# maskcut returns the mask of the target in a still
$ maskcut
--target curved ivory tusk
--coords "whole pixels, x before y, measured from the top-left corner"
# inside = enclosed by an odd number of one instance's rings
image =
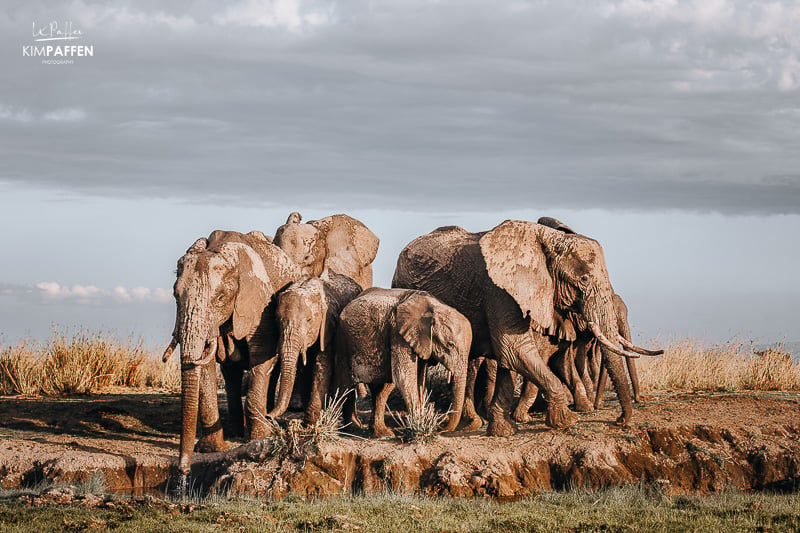
[[[661,355],[664,353],[663,349],[655,350],[648,350],[635,345],[620,335],[619,338],[620,343],[628,350],[637,353],[644,355],[651,356],[656,356]]]
[[[171,341],[169,345],[166,349],[162,357],[162,362],[167,362],[171,356],[174,350],[177,345],[177,340],[175,336],[173,336]]]
[[[630,358],[638,358],[641,356],[635,353],[629,352],[613,345],[603,334],[595,322],[589,322],[590,329],[598,341],[605,348],[618,355]]]

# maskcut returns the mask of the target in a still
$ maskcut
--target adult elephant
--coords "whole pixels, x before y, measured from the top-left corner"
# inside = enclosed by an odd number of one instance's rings
[[[506,436],[516,433],[516,425],[510,417],[514,391],[512,371],[534,382],[543,392],[548,404],[545,421],[551,427],[567,427],[576,421],[576,415],[567,408],[566,394],[560,381],[547,366],[538,352],[537,343],[541,337],[555,333],[555,314],[573,310],[602,342],[603,360],[616,389],[623,410],[616,423],[624,425],[631,421],[632,403],[620,356],[634,355],[619,347],[611,287],[601,246],[597,241],[580,235],[570,234],[536,223],[508,220],[488,232],[471,233],[459,227],[444,227],[415,239],[399,255],[392,286],[425,290],[465,315],[472,325],[473,339],[471,355],[478,356],[490,354],[498,360],[497,380],[494,397],[489,412],[488,431],[489,435]]]
[[[587,390],[594,390],[596,394],[594,402],[594,408],[598,408],[606,385],[607,373],[601,363],[600,344],[594,336],[591,331],[583,330],[578,333],[574,348],[576,370],[587,384]],[[620,340],[623,345],[629,348],[633,346],[626,304],[618,294],[614,293],[612,297],[617,321],[617,329]],[[640,403],[641,397],[638,376],[635,359],[628,357],[626,363],[633,391],[634,402]],[[569,234],[577,234],[572,228],[559,220],[551,217],[540,217],[538,223]],[[664,350],[642,350],[638,352],[647,355],[661,355]],[[590,376],[593,386],[589,388],[587,376]]]
[[[307,389],[300,392],[307,398],[305,422],[311,424],[317,421],[333,375],[334,355],[334,340],[340,313],[347,304],[361,293],[361,287],[349,277],[326,270],[318,277],[307,278],[294,283],[278,294],[276,316],[279,330],[278,355],[280,362],[280,388],[275,408],[268,415],[274,418],[283,415],[288,408],[295,386],[298,364],[302,360],[302,371],[310,377],[310,383],[302,383]]]
[[[307,277],[318,276],[326,269],[352,278],[364,289],[372,287],[372,262],[376,256],[379,240],[363,223],[347,215],[338,214],[301,224],[302,216],[297,212],[292,212],[285,223],[277,229],[273,242],[286,252],[301,268],[303,274]]]
[[[184,485],[190,469],[199,409],[206,448],[224,449],[216,397],[216,378],[215,357],[221,339],[232,342],[232,347],[247,353],[250,363],[250,383],[245,410],[252,439],[268,436],[269,430],[265,423],[266,398],[269,376],[275,361],[276,333],[272,316],[274,312],[273,295],[287,285],[301,278],[300,269],[289,256],[258,232],[249,234],[227,231],[215,231],[207,238],[198,239],[179,260],[174,291],[177,304],[175,338],[180,347],[182,385],[181,389],[182,417],[178,468]]]

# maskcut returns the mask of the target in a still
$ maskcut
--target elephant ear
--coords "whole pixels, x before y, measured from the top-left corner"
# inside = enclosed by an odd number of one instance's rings
[[[189,248],[186,253],[191,254],[197,254],[206,251],[208,244],[208,240],[205,238],[199,238]]]
[[[252,230],[254,231],[250,231],[247,235],[251,237],[268,243],[272,243],[273,242],[272,238],[268,236],[262,232],[257,230]]]
[[[401,299],[395,309],[396,330],[421,359],[430,359],[433,349],[433,342],[434,310],[428,295],[417,291],[411,291]]]
[[[553,324],[555,284],[548,269],[547,258],[542,247],[540,226],[529,222],[507,220],[483,235],[480,239],[479,243],[489,276],[494,283],[514,298],[524,316],[531,318],[533,328],[541,331],[550,330]]]
[[[353,276],[372,263],[376,256],[379,243],[378,237],[373,233],[361,222],[345,214],[337,214],[315,221],[310,222],[320,233],[320,238],[324,240],[325,250],[325,256],[324,267],[343,275]]]
[[[239,276],[239,286],[235,300],[232,320],[233,324],[233,336],[237,339],[243,339],[252,334],[260,323],[263,312],[275,292],[262,260],[249,246],[242,244],[229,244],[224,246],[221,253],[236,254]]]

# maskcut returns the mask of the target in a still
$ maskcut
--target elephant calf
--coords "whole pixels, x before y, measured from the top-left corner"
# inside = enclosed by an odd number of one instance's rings
[[[371,427],[373,436],[392,436],[393,432],[386,427],[384,419],[385,402],[394,385],[399,389],[409,410],[422,407],[425,369],[429,363],[440,362],[452,373],[452,409],[444,431],[454,431],[460,421],[464,400],[469,349],[472,341],[471,324],[462,314],[425,292],[416,290],[371,288],[365,291],[346,306],[341,314],[337,340],[336,368],[339,385],[348,388],[358,383],[369,384],[375,402]],[[355,399],[352,395],[346,404],[345,421],[354,417]]]
[[[276,315],[279,330],[278,353],[281,368],[280,387],[277,404],[268,416],[275,417],[283,415],[287,409],[293,392],[297,367],[301,359],[305,372],[312,371],[310,390],[301,391],[301,396],[309,396],[304,420],[310,424],[317,421],[332,378],[334,337],[340,311],[361,292],[361,286],[349,277],[327,270],[318,277],[311,277],[291,284],[278,295]]]

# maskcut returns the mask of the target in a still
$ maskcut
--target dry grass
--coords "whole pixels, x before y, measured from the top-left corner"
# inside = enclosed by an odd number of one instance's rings
[[[101,333],[81,332],[70,335],[57,330],[46,343],[27,340],[0,349],[0,395],[21,395],[25,396],[93,393],[111,386],[134,388],[154,388],[176,392],[180,390],[180,370],[177,356],[164,365],[157,354],[148,353],[141,341],[121,341]],[[661,357],[642,357],[638,362],[642,390],[694,390],[717,391],[764,390],[800,391],[800,366],[781,345],[756,353],[750,343],[736,342],[708,347],[695,340],[689,339],[671,343]],[[433,413],[426,410],[418,415],[423,435],[434,424]]]
[[[698,342],[690,339],[674,343],[667,347],[663,356],[652,358],[646,357],[639,359],[638,366],[642,391],[666,390],[740,391],[745,390],[771,390],[800,391],[800,366],[781,345],[764,351],[754,351],[749,343],[733,342],[717,346],[705,347]]]
[[[394,430],[403,442],[416,442],[425,443],[430,442],[435,439],[437,433],[443,424],[447,421],[448,413],[443,413],[437,412],[435,406],[431,401],[431,392],[426,392],[419,407],[414,409],[410,409],[405,415],[396,413],[389,411],[399,426]]]
[[[0,350],[0,394],[12,394],[28,396],[49,395],[89,394],[111,386],[134,388],[154,387],[174,391],[180,389],[180,371],[175,361],[165,364],[159,361],[144,348],[142,342],[121,342],[112,337],[106,337],[102,333],[78,332],[71,336],[61,331],[55,331],[46,344],[28,340]]]

